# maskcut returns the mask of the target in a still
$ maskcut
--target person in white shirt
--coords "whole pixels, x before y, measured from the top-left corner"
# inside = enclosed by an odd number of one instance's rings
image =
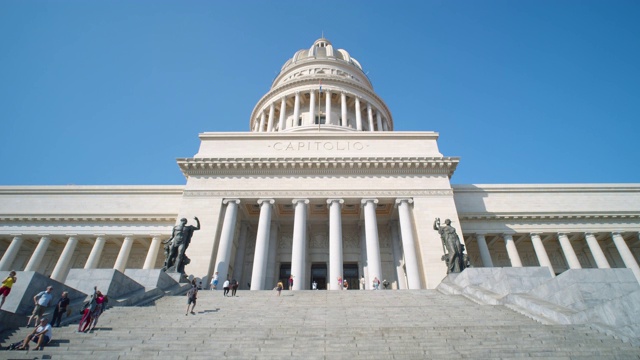
[[[223,284],[224,296],[228,296],[228,295],[230,288],[230,282],[228,278]]]
[[[52,327],[48,322],[48,318],[42,318],[38,327],[30,334],[25,338],[22,344],[18,349],[27,350],[29,349],[29,342],[31,341],[36,342],[36,346],[33,350],[38,350],[43,348],[47,344],[51,341],[52,337]]]

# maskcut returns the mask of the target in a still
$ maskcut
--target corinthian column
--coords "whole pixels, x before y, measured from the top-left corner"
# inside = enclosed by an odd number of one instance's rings
[[[227,205],[219,242],[216,260],[215,270],[218,274],[220,280],[224,282],[227,278],[230,261],[232,247],[236,224],[238,207],[240,200],[238,199],[224,199],[222,203]]]
[[[296,91],[295,96],[294,108],[293,117],[293,127],[294,127],[298,126],[298,122],[300,114],[300,93]]]
[[[343,91],[341,94],[341,113],[342,121],[341,126],[348,127],[347,112],[347,106],[346,95]]]
[[[331,92],[328,90],[326,90],[325,97],[325,106],[326,120],[326,124],[332,124],[331,111]]]
[[[340,290],[341,288],[337,281],[338,277],[342,277],[343,267],[342,231],[341,212],[341,208],[344,201],[343,199],[328,199],[327,201],[330,211],[330,229],[329,246],[330,260],[329,283],[331,290]]]
[[[267,132],[271,132],[273,131],[274,121],[275,109],[275,105],[272,103],[269,108],[269,113],[267,125]]]
[[[356,128],[358,131],[362,131],[362,122],[361,111],[360,100],[357,96],[355,99],[355,103],[356,123]]]
[[[25,271],[37,271],[40,266],[42,260],[50,244],[51,240],[50,236],[42,236],[34,252],[24,270]]]
[[[282,96],[280,109],[279,124],[279,131],[281,131],[285,130],[286,126],[285,122],[286,108],[286,98]]]
[[[255,246],[253,267],[251,281],[251,290],[263,290],[266,277],[266,271],[268,259],[268,247],[270,234],[271,218],[272,206],[276,201],[272,199],[261,199],[257,201],[260,206],[260,213]]]
[[[374,127],[373,118],[372,108],[370,103],[367,103],[367,114],[369,127],[369,131],[374,131]]]
[[[50,278],[59,282],[64,283],[64,282],[69,271],[69,265],[71,260],[78,241],[77,237],[73,236],[70,236],[54,268]]]
[[[377,206],[378,200],[376,199],[364,199],[360,201],[364,208],[366,240],[367,262],[370,282],[372,281],[377,277],[382,282],[381,264],[377,223],[376,215],[375,211]]]
[[[293,290],[303,290],[305,281],[304,277],[306,264],[307,237],[306,232],[306,223],[308,199],[294,199],[292,204],[295,204],[295,211],[293,235],[291,272],[294,281],[293,286]]]
[[[413,199],[405,199],[396,199],[396,205],[398,209],[402,242],[404,251],[406,272],[409,289],[421,289],[421,281],[419,271],[418,260],[417,256],[410,211],[410,204],[413,203]]]

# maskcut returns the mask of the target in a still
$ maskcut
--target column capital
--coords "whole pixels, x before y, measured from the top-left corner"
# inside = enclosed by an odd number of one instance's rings
[[[335,198],[337,199],[327,199],[326,202],[328,205],[329,208],[334,202],[338,202],[341,208],[344,203],[344,201],[343,199],[339,199]]]
[[[306,205],[310,204],[308,199],[293,199],[292,202],[292,204],[296,204],[302,202]]]
[[[270,203],[268,204],[272,205],[276,202],[275,201],[274,199],[267,198],[263,198],[265,199],[258,199],[257,202],[260,206],[261,205],[266,202],[266,203]]]
[[[378,204],[379,200],[377,199],[371,198],[373,199],[362,199],[361,201],[361,205],[366,205],[366,203],[371,202],[375,203],[373,204]]]
[[[594,232],[590,231],[586,231],[585,233],[584,231],[585,236],[595,236]]]
[[[532,237],[536,236],[539,237],[540,237],[540,233],[536,232],[531,232],[530,235]]]
[[[223,199],[223,204],[226,205],[231,202],[233,202],[237,205],[240,204],[240,199],[234,198],[231,198],[227,199]]]
[[[622,236],[623,231],[613,231],[611,232],[613,236],[617,236],[616,235]]]
[[[513,234],[515,233],[505,233],[501,234],[503,238],[508,238],[506,237],[513,239]]]
[[[413,198],[398,198],[395,200],[395,204],[394,207],[398,207],[402,202],[407,202],[408,204],[412,204],[414,202]]]
[[[567,233],[565,232],[559,232],[557,233],[559,237],[564,236],[564,237],[568,237]]]

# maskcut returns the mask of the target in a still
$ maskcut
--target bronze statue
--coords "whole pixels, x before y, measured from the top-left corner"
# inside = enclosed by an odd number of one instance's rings
[[[165,271],[173,271],[183,273],[185,265],[189,264],[190,260],[185,253],[190,243],[194,231],[200,230],[200,223],[198,217],[193,217],[197,225],[195,226],[187,225],[187,218],[182,218],[179,224],[174,227],[171,238],[164,242],[165,246],[165,263],[163,269]]]
[[[434,230],[436,230],[440,233],[443,245],[443,250],[445,250],[445,254],[443,257],[447,265],[448,269],[447,273],[458,273],[463,271],[466,266],[466,256],[464,253],[464,248],[460,241],[455,229],[451,225],[451,221],[448,219],[445,220],[445,226],[441,226],[439,218],[436,218],[434,224]]]

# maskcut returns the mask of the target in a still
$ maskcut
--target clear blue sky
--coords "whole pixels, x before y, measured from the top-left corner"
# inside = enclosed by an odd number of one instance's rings
[[[0,1],[0,185],[185,184],[175,159],[197,153],[199,132],[249,131],[249,115],[285,61],[299,49],[308,48],[322,33],[338,48],[344,48],[360,62],[393,115],[397,131],[439,131],[442,154],[462,157],[452,183],[640,183],[640,1],[567,0],[443,1],[67,1]]]

